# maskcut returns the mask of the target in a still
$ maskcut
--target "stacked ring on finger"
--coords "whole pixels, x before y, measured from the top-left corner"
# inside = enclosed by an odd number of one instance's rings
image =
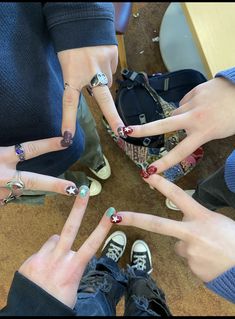
[[[20,144],[16,144],[15,146],[15,150],[16,154],[21,162],[25,160],[25,152],[23,146]]]
[[[16,171],[16,178],[12,177],[14,178],[6,184],[5,188],[9,189],[10,191],[9,195],[5,198],[1,200],[0,199],[0,204],[3,205],[4,205],[13,200],[19,197],[23,194],[23,190],[25,189],[25,185],[21,178],[20,173],[20,171]]]
[[[99,72],[95,74],[93,78],[92,78],[88,87],[87,90],[90,95],[93,96],[92,88],[93,89],[95,87],[100,86],[104,86],[108,85],[108,79],[105,73],[101,72]]]

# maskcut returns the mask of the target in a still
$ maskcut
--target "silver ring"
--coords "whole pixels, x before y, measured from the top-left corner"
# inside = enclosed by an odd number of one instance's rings
[[[15,152],[19,159],[20,162],[21,160],[21,162],[25,160],[25,152],[23,146],[20,144],[16,144],[15,147]]]
[[[77,88],[73,87],[69,84],[66,82],[64,85],[64,91],[66,88],[70,88],[77,91],[79,94],[81,91],[81,90]]]
[[[91,89],[98,86],[104,86],[108,85],[108,79],[106,75],[102,72],[97,72],[99,73],[96,73],[94,77],[91,79],[90,83],[90,87]]]
[[[10,192],[8,196],[0,201],[0,205],[4,205],[13,200],[19,197],[23,194],[23,190],[25,189],[25,185],[21,178],[21,176],[20,171],[16,171],[16,176],[13,176],[13,179],[6,184],[5,188],[10,190]]]

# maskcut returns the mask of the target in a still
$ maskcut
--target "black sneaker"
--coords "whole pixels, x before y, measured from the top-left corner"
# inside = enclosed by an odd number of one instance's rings
[[[136,240],[133,244],[132,246],[130,259],[131,263],[130,266],[134,269],[140,270],[146,272],[149,274],[151,273],[153,269],[152,267],[151,254],[150,250],[148,246],[144,241],[140,240]]]
[[[108,256],[106,257],[110,258],[116,262],[118,262],[123,254],[125,250],[127,239],[126,241],[126,236],[124,232],[120,231],[115,231],[114,233],[109,236],[105,242],[104,247],[103,245],[101,257]]]

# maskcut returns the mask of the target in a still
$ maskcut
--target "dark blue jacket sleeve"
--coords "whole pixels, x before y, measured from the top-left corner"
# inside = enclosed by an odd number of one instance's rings
[[[47,24],[56,52],[68,49],[91,46],[106,45],[117,45],[115,26],[115,13],[113,4],[110,2],[53,2],[46,2],[43,6],[43,10]]]

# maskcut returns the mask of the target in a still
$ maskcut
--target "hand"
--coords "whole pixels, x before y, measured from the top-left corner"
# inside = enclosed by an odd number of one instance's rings
[[[182,129],[186,130],[187,137],[182,141],[166,155],[160,159],[151,164],[156,166],[159,173],[163,172],[184,159],[196,150],[200,146],[211,140],[224,138],[235,134],[235,110],[234,106],[235,96],[235,85],[223,78],[215,78],[199,85],[189,92],[180,102],[180,107],[172,113],[171,117],[162,120],[156,121],[143,125],[135,126],[131,126],[134,131],[130,136],[135,137],[149,136],[166,133]]]
[[[175,244],[176,253],[187,259],[189,267],[195,275],[205,282],[209,282],[221,274],[235,265],[235,242],[234,238],[235,230],[235,222],[229,218],[209,210],[201,205],[176,185],[168,181],[159,175],[155,174],[149,177],[146,182],[153,186],[166,196],[182,210],[184,216],[182,221],[176,221],[151,215],[131,212],[118,212],[122,217],[122,221],[119,225],[128,225],[138,227],[152,232],[175,237],[181,240]]]
[[[19,269],[20,273],[35,283],[54,297],[69,307],[73,309],[75,305],[79,283],[86,266],[91,258],[93,257],[107,235],[112,225],[110,222],[110,218],[104,215],[97,227],[83,244],[77,252],[70,250],[76,237],[85,212],[89,197],[87,194],[84,198],[78,196],[60,235],[54,235],[42,246],[40,250],[25,261]]]
[[[118,114],[111,94],[109,88],[112,84],[112,76],[116,71],[118,60],[118,51],[116,45],[109,45],[107,46],[97,46],[65,50],[58,53],[58,57],[60,62],[63,74],[64,83],[68,83],[72,88],[76,88],[80,91],[81,89],[89,84],[91,80],[97,72],[101,72],[105,73],[109,81],[108,86],[98,87],[93,89],[94,96],[108,122],[113,130],[117,133],[117,128],[124,125]],[[69,131],[74,136],[76,125],[76,115],[80,93],[77,91],[68,87],[64,92],[63,101],[62,135],[65,131]]]
[[[35,173],[24,171],[20,171],[20,177],[25,186],[25,189],[32,190],[37,190],[53,192],[69,195],[68,188],[72,187],[75,192],[78,192],[76,185],[72,182],[66,180],[60,179],[53,177]],[[11,181],[12,179],[16,177],[16,166],[19,161],[20,160],[15,151],[15,146],[10,146],[8,147],[0,147],[0,204],[4,204],[3,199],[7,197],[10,192],[6,187],[7,182]],[[24,155],[26,160],[33,158],[46,153],[51,152],[57,151],[65,149],[60,143],[62,138],[60,137],[51,138],[34,141],[29,142],[21,143],[24,151]]]

